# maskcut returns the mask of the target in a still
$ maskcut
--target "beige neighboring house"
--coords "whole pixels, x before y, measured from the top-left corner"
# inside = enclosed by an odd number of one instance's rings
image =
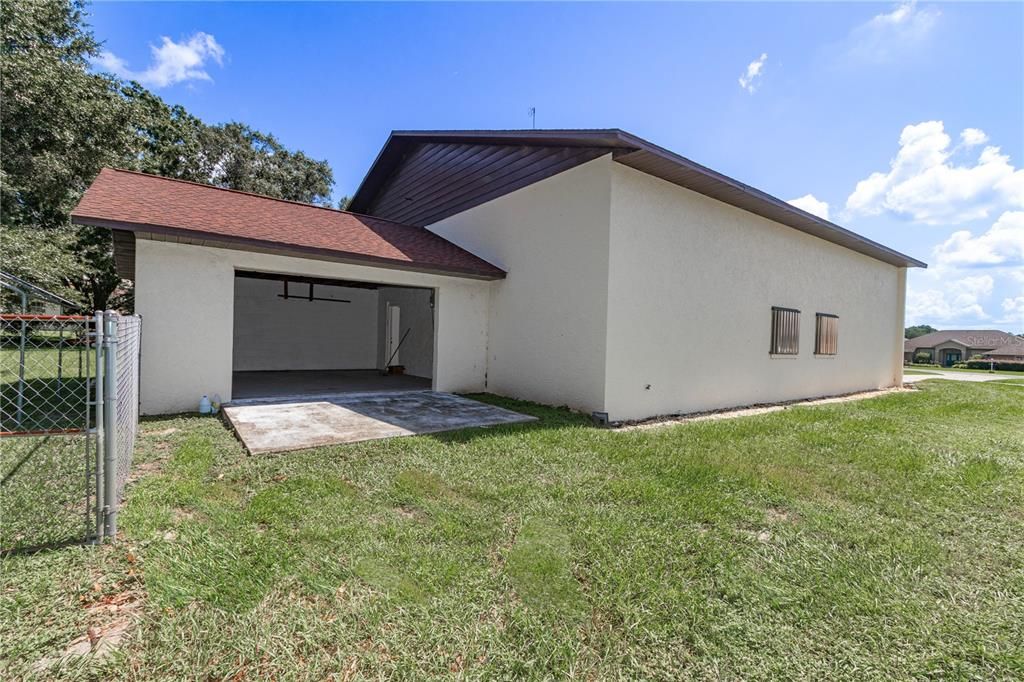
[[[906,271],[920,262],[631,134],[614,130],[393,132],[345,212],[105,168],[72,214],[76,223],[111,228],[119,270],[135,281],[136,310],[143,315],[142,410],[150,414],[194,409],[200,395],[275,397],[298,375],[325,385],[359,375],[368,387],[384,389],[390,379],[374,371],[394,364],[404,367],[403,384],[454,392],[486,392],[572,408],[611,422],[897,386],[902,380]]]
[[[1024,360],[1024,339],[1013,334],[997,330],[945,330],[929,333],[904,342],[904,362],[913,362],[918,353],[928,353],[931,362],[947,367],[979,356],[985,359],[1002,360]]]

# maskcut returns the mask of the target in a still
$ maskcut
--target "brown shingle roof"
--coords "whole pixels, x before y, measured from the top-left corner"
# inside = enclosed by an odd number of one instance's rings
[[[105,168],[100,172],[71,214],[75,223],[143,233],[154,232],[323,256],[329,256],[428,271],[490,279],[503,278],[504,271],[458,246],[423,228],[337,210],[130,171]]]
[[[970,348],[983,349],[990,349],[1012,343],[1018,338],[1012,334],[998,330],[942,330],[923,335],[910,340],[905,343],[905,351],[909,352],[918,348],[931,348],[946,341],[952,340]]]
[[[988,356],[1024,356],[1024,338],[1018,337],[1016,341],[1010,343],[996,348],[992,350],[985,351],[984,354]]]

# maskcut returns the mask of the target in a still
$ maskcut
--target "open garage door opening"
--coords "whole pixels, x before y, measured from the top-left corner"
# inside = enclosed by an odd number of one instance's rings
[[[236,270],[234,303],[232,400],[337,394],[359,392],[431,389],[435,363],[435,298],[433,289]]]

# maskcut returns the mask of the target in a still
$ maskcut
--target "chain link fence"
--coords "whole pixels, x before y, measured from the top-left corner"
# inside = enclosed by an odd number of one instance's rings
[[[0,314],[0,367],[2,382],[0,389],[0,422],[4,433],[64,433],[89,429],[92,425],[88,395],[88,388],[95,371],[92,340],[95,318],[80,316],[58,316],[22,314]]]
[[[116,394],[114,398],[115,420],[114,458],[116,465],[116,499],[122,499],[125,485],[129,477],[137,432],[139,413],[139,397],[141,322],[140,316],[118,316],[114,330],[117,338],[115,367],[116,377]]]
[[[89,316],[17,314],[0,314],[0,535],[0,553],[99,539],[116,534],[116,514],[130,467],[138,419],[138,384],[141,318],[109,312]]]

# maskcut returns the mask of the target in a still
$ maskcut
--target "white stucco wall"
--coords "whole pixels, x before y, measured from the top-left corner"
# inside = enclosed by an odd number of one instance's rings
[[[493,284],[489,322],[488,369],[487,389],[491,392],[556,405],[565,405],[585,411],[601,410],[604,403],[611,159],[609,154],[431,225],[430,229],[509,272],[506,279]]]
[[[145,415],[195,410],[201,394],[219,394],[225,401],[231,398],[231,375],[233,363],[234,269],[273,272],[435,288],[436,311],[434,389],[445,391],[482,391],[486,369],[487,318],[490,283],[476,280],[202,246],[138,239],[136,243],[136,311],[143,316],[142,361],[142,410]]]
[[[240,277],[235,279],[233,368],[237,371],[266,370],[370,369],[377,367],[378,343],[378,291],[358,288],[314,285],[314,297],[347,300],[351,303],[300,300],[308,291],[308,285],[292,283],[288,293],[296,298],[283,299],[279,295],[284,290],[281,282]]]
[[[616,163],[612,170],[606,402],[611,419],[620,420],[826,395],[891,386],[901,381],[905,270],[884,263],[706,197]],[[801,309],[800,351],[798,356],[769,356],[771,306]],[[814,356],[815,312],[839,315],[839,353],[828,357]]]
[[[422,289],[383,287],[379,290],[378,329],[379,342],[376,363],[377,368],[384,369],[387,362],[389,353],[385,343],[386,333],[386,308],[388,304],[397,305],[400,309],[400,324],[402,332],[410,331],[399,349],[398,363],[404,366],[406,374],[428,378],[432,377],[434,335],[433,330],[433,311],[430,305],[431,291]]]
[[[435,390],[468,392],[481,390],[587,411],[606,411],[615,420],[826,395],[893,385],[901,380],[905,271],[627,168],[605,156],[434,224],[430,229],[509,271],[506,280],[491,282],[143,239],[136,243],[136,310],[143,315],[142,410],[147,414],[193,410],[203,392],[230,400],[235,318],[235,269],[336,278],[434,289],[435,307],[433,344],[402,349],[401,361],[411,373],[423,375],[423,357],[431,355]],[[801,353],[795,357],[769,357],[770,309],[774,305],[801,309]],[[839,315],[839,354],[831,358],[813,355],[815,311]],[[379,362],[380,321],[369,367]],[[403,327],[412,311],[412,302],[403,305]]]

